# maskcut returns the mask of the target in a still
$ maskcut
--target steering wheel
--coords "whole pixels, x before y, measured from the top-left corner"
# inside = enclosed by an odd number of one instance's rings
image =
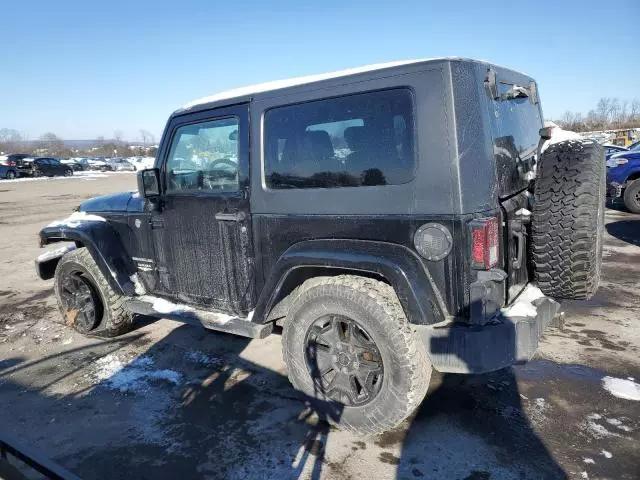
[[[209,164],[209,169],[211,170],[215,169],[218,165],[224,164],[230,166],[235,169],[236,167],[237,169],[237,162],[235,162],[227,158],[221,158],[216,160],[215,160]]]
[[[238,163],[226,158],[220,158],[210,163],[207,168],[207,172],[203,180],[203,187],[209,189],[219,189],[223,188],[223,185],[219,185],[214,181],[225,179],[230,180],[234,177],[237,178],[237,171]],[[222,165],[231,168],[218,169]]]

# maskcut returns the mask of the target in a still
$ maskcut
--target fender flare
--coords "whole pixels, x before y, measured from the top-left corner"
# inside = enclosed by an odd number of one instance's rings
[[[44,227],[39,233],[41,246],[62,241],[73,241],[87,248],[98,267],[116,293],[123,295],[131,296],[135,294],[135,287],[130,277],[136,272],[135,265],[127,254],[123,244],[118,234],[107,222],[87,220],[75,222],[73,226],[63,224]],[[56,258],[50,261],[58,262],[60,258]]]
[[[409,322],[415,324],[430,325],[450,320],[451,316],[447,310],[445,302],[430,273],[416,253],[402,245],[384,242],[360,240],[321,239],[303,241],[293,245],[284,252],[272,270],[260,294],[252,318],[253,322],[262,323],[266,322],[270,311],[274,307],[279,294],[288,277],[295,271],[302,268],[315,268],[342,269],[346,271],[357,271],[381,276],[393,286]]]

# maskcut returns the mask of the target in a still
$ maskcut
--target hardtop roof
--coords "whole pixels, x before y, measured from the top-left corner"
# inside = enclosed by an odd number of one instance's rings
[[[276,91],[296,86],[309,84],[325,80],[353,76],[364,73],[386,70],[400,67],[451,61],[459,61],[480,63],[500,68],[505,68],[483,60],[477,60],[461,57],[436,57],[428,58],[380,63],[331,72],[291,78],[267,82],[233,89],[197,99],[184,105],[173,114],[180,114],[198,107],[219,102],[230,103],[235,99],[239,100],[250,98],[256,94]]]

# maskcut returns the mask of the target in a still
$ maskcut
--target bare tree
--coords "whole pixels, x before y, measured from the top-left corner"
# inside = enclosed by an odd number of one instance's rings
[[[115,130],[114,130],[113,134],[115,142],[118,144],[122,143],[123,136],[123,132],[121,130],[117,129]]]
[[[636,99],[635,99],[631,102],[630,113],[631,121],[634,122],[640,122],[640,100]]]
[[[556,122],[564,128],[576,131],[587,131],[626,128],[640,128],[640,100],[636,99],[631,101],[614,98],[604,97],[599,100],[595,109],[590,110],[585,117],[580,113],[576,113],[568,111],[563,114]]]
[[[49,155],[66,155],[69,153],[69,149],[64,146],[64,142],[58,136],[50,132],[48,132],[40,136],[39,143],[39,147],[46,151]]]
[[[23,139],[21,135],[17,130],[6,128],[2,128],[0,131],[0,152],[17,152],[21,150]]]
[[[147,145],[149,141],[151,136],[150,132],[147,131],[143,129],[140,129],[140,135],[142,143],[146,146]]]

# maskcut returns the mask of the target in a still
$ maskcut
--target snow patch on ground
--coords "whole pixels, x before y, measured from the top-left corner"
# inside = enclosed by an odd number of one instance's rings
[[[640,401],[640,384],[627,379],[623,379],[607,376],[602,379],[603,388],[615,396],[619,398],[636,401]]]
[[[502,314],[508,317],[535,317],[537,314],[537,309],[533,302],[545,296],[537,286],[529,284],[517,298],[515,302],[510,307],[502,309]]]
[[[51,250],[45,252],[37,257],[37,262],[45,262],[54,258],[56,258],[76,249],[76,245],[67,245]]]
[[[140,357],[128,364],[113,353],[97,360],[95,364],[94,376],[96,380],[101,381],[104,387],[124,393],[144,393],[149,389],[153,381],[157,381],[166,382],[175,385],[179,385],[182,380],[182,375],[176,371],[165,369],[152,369],[154,362],[150,357]]]
[[[220,365],[224,363],[222,359],[209,355],[201,351],[192,350],[185,352],[185,359],[191,362],[203,365]]]
[[[55,221],[47,225],[47,227],[53,227],[62,226],[69,227],[73,228],[79,226],[83,222],[95,221],[96,222],[106,222],[105,218],[97,215],[91,214],[84,212],[73,212],[70,216],[63,220],[59,221]]]
[[[85,172],[75,172],[73,176],[39,177],[26,177],[18,178],[10,180],[4,179],[0,180],[0,183],[9,182],[13,183],[18,182],[39,182],[43,181],[66,180],[93,180],[99,178],[105,178],[109,176],[102,173],[95,173],[92,171],[87,171]]]
[[[583,462],[587,464],[595,464],[595,461],[591,458],[585,457],[584,459],[583,457]]]
[[[609,459],[612,458],[613,455],[608,451],[603,449],[602,451],[601,449],[601,453],[605,458]]]
[[[583,422],[582,427],[590,433],[594,438],[599,439],[607,437],[620,437],[620,435],[610,431],[604,426],[596,422],[599,420],[602,420],[602,416],[596,413],[592,413],[587,416],[585,421]]]

